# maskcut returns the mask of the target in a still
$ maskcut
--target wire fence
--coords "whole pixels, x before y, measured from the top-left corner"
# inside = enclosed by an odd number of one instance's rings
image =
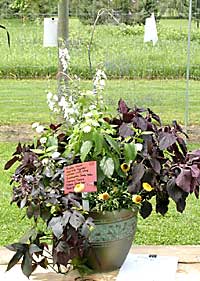
[[[104,69],[109,79],[105,98],[108,105],[116,107],[119,98],[124,97],[134,104],[145,107],[151,107],[163,117],[165,123],[174,118],[184,125],[186,106],[185,102],[186,80],[188,19],[163,19],[157,24],[158,36],[158,41],[154,47],[152,42],[144,43],[144,26],[132,26],[118,23],[108,15],[106,24],[90,25],[83,24],[76,15],[71,15],[69,24],[70,75],[77,75],[83,80],[91,79],[98,68]],[[8,141],[8,137],[2,136],[6,126],[10,125],[15,126],[16,135],[21,132],[20,125],[29,124],[36,121],[47,122],[49,117],[49,112],[44,118],[43,111],[48,112],[46,101],[46,90],[49,86],[49,79],[55,79],[58,69],[58,48],[43,48],[43,40],[44,18],[56,17],[56,14],[37,15],[33,20],[29,20],[24,17],[10,17],[4,12],[4,16],[0,16],[0,24],[6,27],[9,32],[11,40],[11,49],[7,44],[7,36],[5,31],[0,29],[0,78],[15,79],[12,83],[13,92],[21,86],[22,91],[18,90],[17,99],[15,94],[7,87],[7,83],[0,84],[0,106],[1,116],[0,139]],[[189,116],[190,130],[196,130],[200,118],[199,107],[199,97],[200,57],[199,53],[200,33],[195,22],[193,22],[191,37],[191,58],[189,96]],[[43,79],[39,88],[37,90],[37,81],[33,80],[30,83],[21,79],[33,79],[38,78]],[[9,111],[14,113],[7,117]],[[94,36],[91,44],[92,31]],[[26,106],[26,115],[23,113]],[[35,115],[30,113],[36,111]],[[38,93],[33,95],[33,91]],[[197,142],[197,132],[195,142]]]

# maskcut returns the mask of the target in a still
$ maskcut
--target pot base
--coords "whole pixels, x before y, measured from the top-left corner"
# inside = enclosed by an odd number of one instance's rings
[[[106,212],[101,214],[99,213],[93,213],[89,215],[94,218],[95,228],[92,232],[89,241],[91,246],[86,256],[88,261],[86,264],[96,272],[103,272],[112,271],[120,268],[124,261],[129,251],[133,241],[136,230],[137,222],[137,211],[121,210],[122,211]]]

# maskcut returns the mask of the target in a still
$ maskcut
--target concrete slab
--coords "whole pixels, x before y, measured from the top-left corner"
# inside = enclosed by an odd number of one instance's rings
[[[179,259],[178,267],[176,277],[176,281],[200,281],[200,246],[133,246],[131,249],[131,253],[140,254],[154,254],[172,256],[177,256]],[[28,279],[21,273],[20,263],[8,272],[5,272],[8,261],[12,257],[13,253],[4,248],[0,248],[0,281],[27,281]],[[29,280],[34,281],[74,281],[78,276],[77,272],[72,272],[66,276],[65,275],[57,274],[48,269],[48,271],[38,268],[32,275]],[[90,281],[112,281],[116,280],[117,275],[119,271],[109,272],[109,273],[89,275]]]

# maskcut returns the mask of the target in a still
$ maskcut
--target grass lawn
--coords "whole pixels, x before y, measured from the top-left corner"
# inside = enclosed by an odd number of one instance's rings
[[[12,143],[6,144],[8,143],[0,143],[0,179],[1,177],[0,186],[0,224],[1,226],[0,245],[5,245],[9,243],[23,235],[24,231],[28,228],[26,219],[22,221],[22,212],[15,206],[10,206],[11,196],[11,189],[9,185],[11,175],[11,171],[5,172],[3,168],[5,164],[12,154],[16,145]]]
[[[187,33],[188,25],[187,20],[167,20],[163,19],[158,24],[158,31],[159,41],[153,48],[152,43],[143,44],[144,27],[133,27],[122,25],[118,26],[114,25],[100,25],[96,27],[93,43],[91,50],[91,59],[94,72],[99,65],[103,65],[108,75],[112,78],[120,77],[141,78],[184,78],[186,71],[187,47]],[[1,55],[0,64],[0,77],[41,77],[54,76],[57,71],[57,48],[43,48],[43,19],[36,22],[18,20],[14,19],[4,20],[2,18],[1,23],[7,27],[11,36],[11,47],[10,52],[6,45],[6,32],[0,31],[0,51]],[[78,19],[70,18],[70,61],[71,73],[76,74],[84,78],[91,77],[88,58],[88,47],[93,27],[81,24]],[[200,60],[199,50],[200,34],[194,22],[192,26],[191,43],[191,77],[199,80],[200,72],[199,68]]]
[[[134,244],[143,244],[147,245],[154,244],[193,244],[200,244],[199,230],[200,218],[200,202],[193,197],[190,197],[188,201],[187,207],[184,213],[180,214],[176,212],[174,203],[170,203],[169,211],[165,217],[162,216],[155,213],[145,220],[144,221],[140,216],[138,222],[138,227]],[[0,179],[1,177],[0,186],[0,226],[1,224],[0,246],[19,241],[18,240],[31,225],[27,218],[22,219],[23,215],[21,211],[14,205],[10,206],[11,194],[11,188],[9,185],[10,177],[13,171],[3,171],[3,167],[10,157],[16,145],[12,143],[0,143]]]
[[[109,106],[110,110],[114,112],[117,107],[117,103],[120,98],[126,99],[132,107],[136,104],[143,107],[149,107],[157,113],[159,114],[164,123],[169,122],[175,119],[184,125],[185,103],[185,92],[186,84],[185,80],[107,80],[106,87],[104,93],[104,97],[107,105]],[[19,124],[30,124],[37,121],[44,123],[49,123],[53,117],[50,113],[46,101],[46,94],[49,89],[56,93],[56,80],[1,80],[0,87],[0,124],[3,125],[8,124],[12,125]],[[191,125],[199,124],[200,116],[199,106],[200,98],[200,81],[190,81],[189,112],[189,120]],[[82,81],[80,85],[82,89],[92,89],[92,85],[91,81]]]

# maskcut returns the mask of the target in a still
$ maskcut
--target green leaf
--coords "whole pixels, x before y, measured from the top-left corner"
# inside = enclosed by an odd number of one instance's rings
[[[124,172],[123,173],[120,167],[120,163],[119,158],[117,155],[114,155],[112,158],[114,162],[115,170],[119,176],[124,177],[126,176]]]
[[[105,134],[104,136],[106,140],[113,149],[120,155],[120,149],[118,143],[110,136]]]
[[[104,179],[105,179],[105,175],[101,168],[100,169],[100,165],[97,165],[97,176],[98,174],[97,179],[98,184],[101,184]]]
[[[47,142],[47,147],[56,146],[57,148],[58,144],[58,141],[57,136],[49,136]]]
[[[32,149],[30,150],[36,154],[40,154],[41,155],[45,153],[45,151],[41,149]]]
[[[93,145],[93,143],[91,141],[87,141],[82,144],[80,152],[81,152],[81,157],[80,157],[82,162],[84,162]]]
[[[46,152],[58,151],[57,150],[58,147],[55,145],[51,146],[46,149]]]
[[[24,244],[27,243],[28,240],[30,239],[34,240],[36,237],[37,235],[37,231],[34,227],[30,229],[20,238],[20,243]]]
[[[126,163],[128,164],[132,161],[134,161],[137,155],[137,152],[136,147],[134,143],[125,143],[124,148],[124,155]]]
[[[112,158],[105,157],[101,160],[100,165],[100,166],[105,176],[109,177],[109,178],[113,175],[114,169],[114,162]]]
[[[97,155],[101,154],[103,148],[104,140],[103,136],[95,131],[94,133],[93,131],[93,135],[92,138],[95,144],[95,148],[94,151],[95,155]]]

